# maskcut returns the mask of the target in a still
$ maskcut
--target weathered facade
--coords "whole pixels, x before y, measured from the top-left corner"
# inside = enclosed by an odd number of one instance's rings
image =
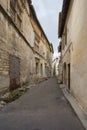
[[[62,71],[63,71],[61,79],[63,82],[67,87],[70,91],[76,98],[81,104],[84,108],[86,111],[87,109],[87,79],[86,81],[87,73],[87,52],[87,43],[86,45],[87,37],[87,12],[86,14],[87,6],[87,0],[81,0],[83,1],[75,0],[63,0],[63,4],[61,13],[59,15],[59,38],[61,38],[61,42],[59,46],[59,52],[61,53],[61,57]]]
[[[30,36],[29,32],[32,32],[32,26],[30,22],[30,12],[28,4],[28,2],[27,0],[25,4],[23,0],[22,1],[18,0],[7,0],[5,1],[1,0],[0,3],[0,90],[4,90],[10,87],[10,90],[12,90],[19,86],[20,86],[25,83],[30,81],[32,77],[31,73],[32,74],[35,68],[32,66],[30,61],[33,61],[34,63],[34,53],[32,48],[32,44],[30,40],[31,38],[31,34]]]
[[[52,45],[48,40],[39,22],[34,9],[33,5],[30,6],[31,12],[31,22],[33,27],[33,31],[35,39],[34,44],[34,49],[35,61],[36,73],[36,77],[42,78],[45,77],[50,77],[52,72],[52,63],[53,51],[53,47]]]
[[[58,71],[58,83],[61,84],[63,83],[63,74],[62,65],[62,61],[61,48],[61,43],[60,41],[58,48],[58,52],[60,52],[59,58]]]
[[[58,69],[59,59],[57,58],[56,57],[53,61],[52,66],[53,64],[53,76],[58,76]]]
[[[40,71],[40,70],[37,70],[37,65],[38,57],[34,56],[37,54],[35,50],[35,44],[37,40],[38,42],[38,37],[37,35],[35,38],[33,34],[34,30],[34,25],[32,25],[31,18],[32,10],[30,9],[31,1],[29,0],[5,0],[7,1],[0,0],[0,92],[7,90],[7,89],[12,90],[22,85],[22,84],[29,83],[33,82],[35,78],[37,72]],[[41,72],[44,76],[44,71],[43,73],[41,68]],[[39,32],[36,32],[38,36],[39,34]],[[50,50],[50,47],[48,47],[49,49],[47,50]],[[43,59],[43,57],[39,57],[42,59]],[[44,61],[40,62],[43,63],[43,62]],[[41,67],[43,67],[42,65]]]

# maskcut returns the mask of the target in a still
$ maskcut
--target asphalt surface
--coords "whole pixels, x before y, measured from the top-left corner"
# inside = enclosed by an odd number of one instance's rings
[[[84,130],[84,129],[81,123],[74,112],[67,100],[65,98],[62,92],[58,86],[57,82],[55,78],[51,78],[51,79],[45,81],[36,86],[33,87],[29,90],[22,96],[17,100],[11,103],[4,107],[5,108],[1,111],[0,112],[0,130]]]

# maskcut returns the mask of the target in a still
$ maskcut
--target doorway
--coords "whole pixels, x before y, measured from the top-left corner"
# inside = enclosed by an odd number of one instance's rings
[[[20,59],[18,57],[11,55],[9,57],[9,67],[10,81],[10,90],[13,90],[19,87],[20,85]]]
[[[66,63],[64,63],[64,67],[63,78],[63,82],[66,86]]]
[[[43,67],[41,63],[41,76],[43,76]]]
[[[36,63],[36,76],[38,73],[38,71],[39,67],[38,69],[39,65],[37,61]]]
[[[70,64],[68,64],[68,88],[70,91]]]

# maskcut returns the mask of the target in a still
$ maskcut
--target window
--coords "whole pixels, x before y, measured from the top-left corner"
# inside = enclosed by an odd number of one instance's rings
[[[39,51],[39,45],[40,39],[39,35],[35,32],[35,44],[34,42],[35,49],[38,53]]]
[[[3,16],[1,12],[0,13],[0,22],[4,21],[3,20]]]
[[[35,47],[35,51],[39,52],[39,46],[35,41],[34,49]]]
[[[38,44],[40,41],[40,37],[39,36],[35,31],[35,39],[37,42]]]
[[[65,46],[67,43],[67,26],[65,29]]]
[[[63,34],[62,41],[62,50],[64,50],[65,44],[64,40],[64,36]]]
[[[16,0],[10,0],[10,13],[13,20],[14,21],[15,21],[16,9]]]
[[[67,44],[67,28],[66,26],[62,37],[62,50],[64,50],[64,49]]]
[[[26,0],[22,0],[23,4],[26,4]]]
[[[12,20],[17,24],[18,28],[21,28],[22,22],[22,11],[20,6],[17,0],[10,0],[10,12]]]
[[[17,25],[20,29],[21,27],[22,21],[19,15],[17,15]]]
[[[17,4],[17,11],[16,22],[18,27],[21,28],[22,22],[22,18],[21,20],[22,15],[21,17],[22,13],[21,9],[18,3]]]

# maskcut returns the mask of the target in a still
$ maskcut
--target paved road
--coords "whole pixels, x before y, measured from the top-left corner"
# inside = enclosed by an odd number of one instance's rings
[[[63,95],[63,94],[58,86],[57,82],[55,78],[52,78],[48,80],[30,89],[30,90],[17,100],[7,105],[0,113],[0,130],[84,130],[79,120],[68,103]]]

